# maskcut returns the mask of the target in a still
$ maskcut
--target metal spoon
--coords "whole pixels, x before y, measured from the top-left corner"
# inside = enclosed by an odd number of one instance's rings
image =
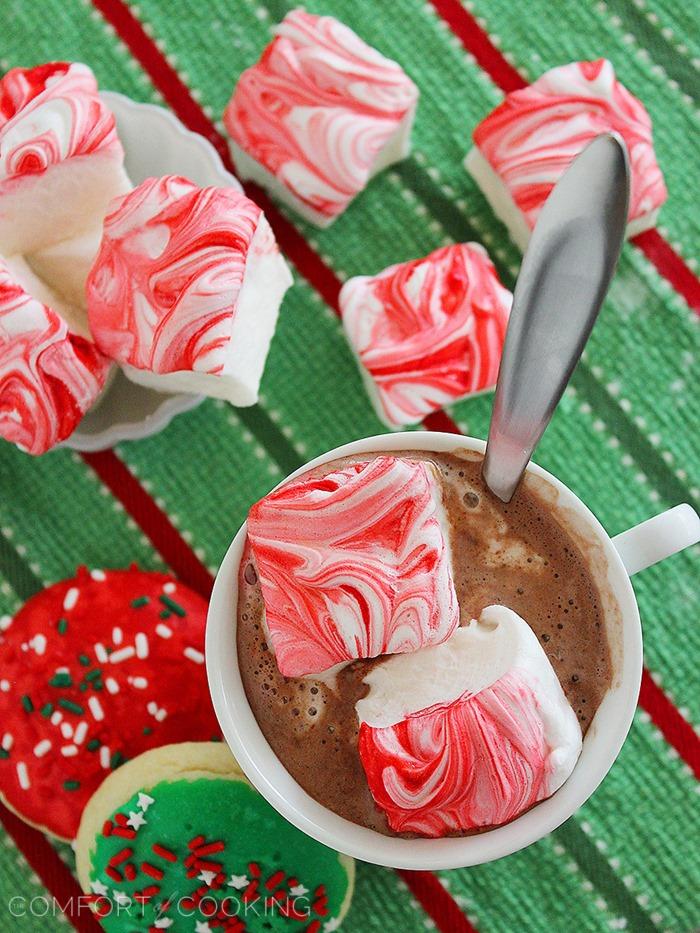
[[[493,493],[505,502],[510,501],[533,452],[551,418],[591,332],[616,266],[625,234],[629,197],[629,167],[626,145],[616,133],[598,135],[570,165],[551,192],[539,216],[524,257],[517,283],[499,373],[483,469],[484,480]]]

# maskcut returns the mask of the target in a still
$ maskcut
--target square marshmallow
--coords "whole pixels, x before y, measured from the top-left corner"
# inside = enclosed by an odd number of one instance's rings
[[[88,314],[91,331],[100,350],[121,364],[129,379],[160,391],[203,393],[242,406],[254,404],[283,296],[293,281],[262,210],[234,189],[200,188],[181,176],[148,179],[125,196],[115,200],[105,221],[102,244],[87,281]]]
[[[256,181],[311,222],[322,227],[329,225],[380,170],[406,156],[410,150],[410,133],[418,97],[418,89],[400,66],[363,42],[354,32],[331,16],[315,16],[299,9],[291,11],[275,29],[275,37],[257,63],[242,74],[224,114],[232,156],[240,177]]]
[[[509,93],[500,105],[476,127],[473,136],[475,146],[466,157],[465,166],[477,183],[497,216],[508,228],[513,241],[524,251],[540,210],[553,187],[571,162],[594,137],[614,130],[625,140],[630,159],[631,185],[627,235],[631,237],[655,225],[659,209],[666,199],[667,191],[653,148],[651,120],[643,104],[617,80],[611,62],[601,59],[593,62],[577,62],[552,69],[526,88]]]
[[[452,577],[450,535],[442,503],[442,492],[437,469],[431,464],[386,456],[340,468],[323,476],[307,475],[291,480],[253,506],[248,518],[248,535],[257,570],[265,606],[265,623],[280,672],[291,677],[324,671],[344,661],[412,650],[446,640],[459,623],[459,609]]]
[[[359,363],[364,382],[380,419],[391,428],[417,423],[442,406],[495,385],[513,295],[503,287],[484,248],[474,242],[440,248],[424,258],[396,264],[373,276],[359,276],[346,281],[339,296],[344,329]]]

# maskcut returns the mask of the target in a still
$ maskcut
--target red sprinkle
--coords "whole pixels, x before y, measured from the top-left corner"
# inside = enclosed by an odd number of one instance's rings
[[[121,873],[110,865],[105,868],[105,874],[109,877],[116,882],[123,882],[123,877]]]
[[[191,850],[195,849],[205,843],[205,836],[199,835],[190,840],[187,847]]]
[[[260,866],[254,862],[250,862],[248,868],[249,872],[252,876],[256,878],[260,877],[261,871]]]
[[[112,821],[108,820],[103,824],[102,831],[103,836],[107,837],[111,835],[113,827]]]
[[[115,826],[112,831],[112,834],[125,838],[129,839],[133,839],[136,835],[136,831],[130,828],[125,827],[121,826]]]
[[[279,870],[270,877],[265,884],[266,888],[271,891],[278,887],[284,879],[285,875],[284,871]]]
[[[117,813],[115,816],[115,820],[120,826],[124,826],[128,825],[128,819],[125,815],[121,813]]]
[[[144,861],[141,865],[141,870],[146,874],[158,880],[162,879],[164,874],[163,870]]]
[[[110,858],[109,864],[113,866],[117,866],[129,858],[133,855],[133,849],[129,847],[125,847],[119,852]]]
[[[196,859],[194,864],[196,868],[200,871],[204,870],[209,871],[213,871],[217,873],[222,870],[222,863],[216,862],[212,862],[201,859]]]
[[[133,863],[127,863],[123,869],[125,877],[130,881],[134,881],[137,876],[137,872],[136,868]]]
[[[177,855],[170,850],[161,845],[156,843],[152,847],[152,851],[158,856],[167,860],[171,862],[177,862]]]
[[[321,927],[321,922],[318,920],[314,920],[306,929],[306,933],[318,933]]]
[[[209,844],[198,846],[196,850],[197,857],[202,857],[220,852],[225,849],[225,843],[222,841],[218,841]]]

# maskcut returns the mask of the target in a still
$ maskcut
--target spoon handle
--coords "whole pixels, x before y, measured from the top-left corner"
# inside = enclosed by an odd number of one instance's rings
[[[518,278],[501,361],[483,469],[484,482],[504,503],[510,500],[568,382],[593,327],[617,263],[626,230],[629,196],[629,166],[625,144],[616,133],[599,135],[575,159],[552,190],[540,214],[530,240]]]

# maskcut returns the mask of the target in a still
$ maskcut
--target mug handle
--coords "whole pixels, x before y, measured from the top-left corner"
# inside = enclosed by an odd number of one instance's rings
[[[627,571],[630,576],[700,541],[700,517],[688,503],[679,505],[649,519],[612,538],[612,542],[618,552]]]

